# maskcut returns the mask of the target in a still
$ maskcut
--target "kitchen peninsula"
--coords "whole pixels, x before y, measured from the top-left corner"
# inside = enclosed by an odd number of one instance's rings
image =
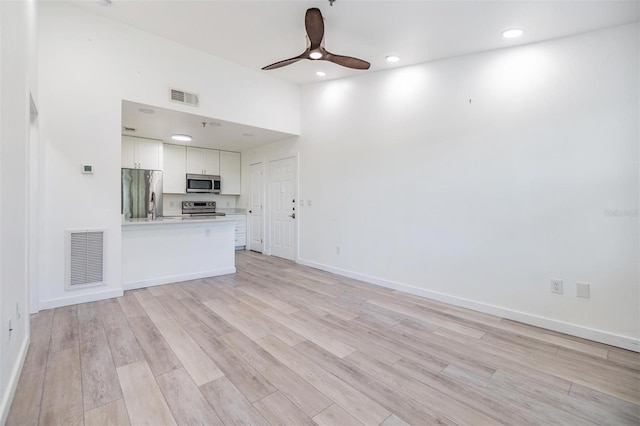
[[[122,275],[123,289],[127,290],[200,278],[235,273],[235,219],[221,216],[216,218],[198,219],[185,219],[178,217],[171,218],[165,217],[154,220],[140,219],[127,219],[122,221]]]

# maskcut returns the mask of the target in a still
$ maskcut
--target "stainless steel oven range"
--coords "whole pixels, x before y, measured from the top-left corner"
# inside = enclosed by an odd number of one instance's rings
[[[183,218],[188,218],[192,219],[205,218],[220,216],[225,216],[225,213],[221,212],[216,212],[216,201],[182,201],[182,212]]]

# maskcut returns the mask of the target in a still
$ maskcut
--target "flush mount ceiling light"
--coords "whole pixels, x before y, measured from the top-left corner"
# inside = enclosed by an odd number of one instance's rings
[[[189,135],[181,134],[173,134],[171,137],[172,139],[177,141],[188,142],[192,141],[193,138]]]
[[[154,114],[155,112],[154,110],[146,108],[141,108],[138,110],[142,113],[147,114]]]
[[[519,28],[510,28],[512,29],[507,29],[503,31],[501,33],[504,38],[516,38],[521,36],[524,32],[524,30]]]
[[[208,123],[210,126],[218,127],[221,126],[221,123],[213,121]]]
[[[251,137],[254,135],[250,133],[243,133],[243,136],[247,137]]]
[[[386,56],[386,61],[392,63],[398,62],[400,58],[398,56],[394,55],[388,55],[390,56]]]
[[[322,71],[317,71],[316,74],[317,76],[322,77],[326,76],[326,73]]]

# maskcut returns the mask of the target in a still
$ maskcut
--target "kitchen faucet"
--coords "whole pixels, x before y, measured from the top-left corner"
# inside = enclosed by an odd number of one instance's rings
[[[155,209],[155,202],[156,204],[155,197],[155,192],[152,192],[148,208],[147,219],[155,220],[156,219],[155,214],[156,216]]]

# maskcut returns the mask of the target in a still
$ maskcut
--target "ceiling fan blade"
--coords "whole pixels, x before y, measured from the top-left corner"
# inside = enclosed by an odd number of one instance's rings
[[[294,63],[300,60],[304,59],[308,57],[308,50],[299,55],[299,56],[280,61],[266,66],[261,69],[264,70],[270,70],[275,69],[289,65]]]
[[[309,50],[313,50],[318,48],[321,44],[324,34],[324,24],[322,14],[318,8],[311,8],[306,11],[305,18],[305,25],[307,34],[310,42],[310,46]]]
[[[325,51],[324,59],[342,66],[355,69],[360,69],[365,70],[370,68],[370,63],[366,61],[356,58],[352,57],[333,54],[327,51]]]

